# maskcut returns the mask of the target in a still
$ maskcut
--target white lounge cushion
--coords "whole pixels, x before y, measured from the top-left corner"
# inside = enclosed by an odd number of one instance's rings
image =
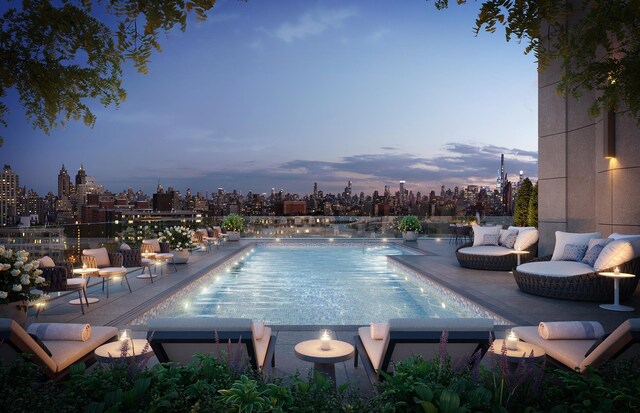
[[[530,227],[524,227],[518,231],[517,237],[514,245],[514,249],[519,251],[527,249],[537,242],[539,238],[539,234],[537,229]]]
[[[503,256],[511,254],[513,250],[500,246],[486,246],[482,245],[480,246],[466,247],[458,250],[459,253],[473,255],[496,256]]]
[[[147,239],[142,241],[143,244],[150,245],[153,247],[153,252],[159,253],[161,250],[160,245],[158,239]]]
[[[370,326],[366,326],[358,328],[358,334],[366,351],[368,357],[374,369],[379,369],[382,363],[384,354],[386,351],[389,341],[389,334],[387,333],[384,339],[380,340],[372,338],[370,332]]]
[[[599,340],[591,339],[577,340],[573,339],[569,340],[545,340],[538,335],[538,326],[527,326],[525,327],[516,327],[512,329],[520,338],[526,342],[542,347],[546,351],[547,355],[556,360],[571,368],[579,367],[584,360],[586,352]]]
[[[55,265],[54,261],[49,257],[48,256],[44,256],[38,260],[39,262],[39,267],[43,268],[54,267]]]
[[[483,245],[484,241],[484,235],[500,235],[501,226],[497,225],[497,226],[473,226],[474,237],[473,246]]]
[[[586,233],[573,233],[558,231],[555,232],[556,237],[554,251],[551,260],[554,261],[558,261],[562,259],[564,253],[565,245],[569,244],[580,245],[588,245],[590,239],[594,238],[598,238],[601,236],[600,232]]]
[[[606,269],[610,269],[620,265],[633,259],[640,255],[640,238],[622,238],[609,243],[608,243],[600,253],[594,264],[594,269],[597,271],[602,271]]]
[[[100,268],[98,272],[99,277],[100,276],[106,276],[106,277],[123,275],[126,274],[126,268],[124,267],[107,267],[105,268]]]
[[[110,262],[108,253],[106,248],[102,247],[103,248],[89,249],[83,249],[83,255],[90,256],[94,257],[96,261],[96,264],[98,268],[106,267],[110,267]]]
[[[265,326],[263,330],[263,337],[259,339],[253,336],[253,340],[254,350],[256,355],[256,359],[259,369],[263,368],[272,332],[271,328]]]
[[[584,263],[572,261],[538,261],[536,262],[528,262],[517,267],[517,271],[535,275],[540,275],[554,277],[567,277],[596,272],[595,269]]]

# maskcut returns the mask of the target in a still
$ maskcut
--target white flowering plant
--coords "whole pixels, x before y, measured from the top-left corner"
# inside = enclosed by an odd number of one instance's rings
[[[174,226],[166,229],[158,234],[158,240],[161,242],[166,242],[170,244],[171,249],[178,251],[186,250],[190,250],[194,248],[191,231],[187,227],[181,226]]]
[[[39,269],[39,262],[36,260],[29,261],[28,252],[22,250],[17,252],[0,245],[0,304],[18,303],[23,311],[27,310],[27,306],[21,303],[24,301],[34,301],[43,297],[43,292],[36,290],[46,285],[46,280],[41,276],[43,271]]]

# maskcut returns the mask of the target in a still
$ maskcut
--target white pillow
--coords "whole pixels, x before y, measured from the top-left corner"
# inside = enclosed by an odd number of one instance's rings
[[[601,236],[601,232],[587,233],[573,233],[558,231],[555,232],[556,238],[555,246],[551,261],[557,261],[561,260],[564,252],[565,245],[569,244],[580,245],[588,245],[590,239],[594,238],[598,238]]]
[[[473,246],[483,245],[484,239],[484,235],[500,235],[500,230],[503,228],[499,225],[495,226],[473,226],[474,237]]]
[[[39,267],[44,268],[50,267],[54,267],[55,265],[54,261],[49,257],[48,256],[44,256],[38,260],[39,262]]]
[[[640,255],[640,238],[634,239],[622,239],[616,240],[607,244],[598,256],[594,264],[594,271],[602,271],[606,269],[612,269],[637,257]]]
[[[537,242],[539,238],[539,234],[537,229],[530,227],[526,227],[526,229],[522,229],[518,231],[518,234],[514,245],[514,249],[518,251],[525,250]]]
[[[518,230],[516,229],[506,229],[508,230],[501,229],[500,232],[499,244],[502,245],[507,237],[511,234],[515,234],[516,235],[518,234]]]
[[[389,330],[389,326],[388,322],[385,322],[381,323],[371,323],[370,326],[370,334],[372,339],[375,340],[380,340],[384,339],[387,335]]]
[[[259,340],[263,338],[265,330],[265,325],[264,321],[253,321],[252,324],[252,331],[254,339]]]

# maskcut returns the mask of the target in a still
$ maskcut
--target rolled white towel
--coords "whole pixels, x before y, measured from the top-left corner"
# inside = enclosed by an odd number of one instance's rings
[[[57,323],[33,323],[27,327],[27,332],[30,334],[35,334],[41,341],[87,341],[91,336],[91,327],[89,324]]]
[[[538,327],[538,333],[541,338],[550,340],[557,339],[598,339],[604,335],[604,328],[598,321],[567,321],[565,322],[541,322]]]
[[[253,332],[253,337],[257,340],[259,340],[263,338],[265,329],[265,325],[264,321],[254,321],[252,322]]]
[[[385,322],[386,323],[371,323],[370,328],[370,330],[371,338],[375,340],[381,340],[385,338],[388,332],[389,328],[389,324]]]

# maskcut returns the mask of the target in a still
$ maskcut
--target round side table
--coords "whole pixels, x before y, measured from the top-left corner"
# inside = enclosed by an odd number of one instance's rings
[[[626,273],[606,272],[600,272],[599,275],[611,278],[613,278],[614,282],[614,304],[601,304],[600,307],[604,309],[614,311],[627,312],[634,311],[634,308],[629,306],[620,305],[619,300],[619,287],[620,279],[627,278],[631,278],[635,277],[635,274]]]
[[[104,363],[113,364],[124,362],[129,362],[133,360],[138,361],[148,358],[154,355],[154,353],[146,339],[130,339],[128,350],[123,354],[122,348],[123,344],[122,341],[116,341],[105,344],[97,348],[94,352],[97,361]]]
[[[354,346],[349,343],[337,340],[332,340],[331,345],[329,350],[321,350],[322,343],[320,339],[302,341],[294,347],[295,356],[302,360],[314,363],[314,370],[330,378],[335,385],[335,364],[353,358],[355,351]]]
[[[527,342],[519,341],[517,350],[512,350],[506,349],[507,362],[516,364],[523,360],[529,358],[533,351],[533,357],[536,362],[541,361],[545,358],[546,354],[545,350],[538,346]],[[502,353],[502,349],[504,341],[503,339],[494,339],[491,350],[494,355],[500,356]]]

